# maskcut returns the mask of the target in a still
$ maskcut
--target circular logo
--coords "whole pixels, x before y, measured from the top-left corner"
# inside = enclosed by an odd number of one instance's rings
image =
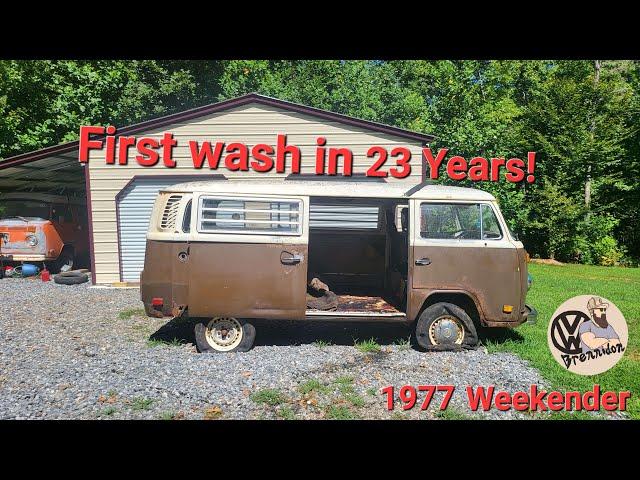
[[[553,356],[560,365],[572,372],[583,375],[593,375],[607,371],[615,365],[622,357],[627,346],[628,336],[627,324],[621,312],[613,303],[606,299],[595,295],[584,295],[574,297],[564,302],[554,313],[548,327],[548,344]]]

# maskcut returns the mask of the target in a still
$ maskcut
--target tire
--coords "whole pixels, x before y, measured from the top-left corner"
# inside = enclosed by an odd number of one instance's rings
[[[460,307],[451,303],[441,302],[425,308],[415,325],[415,342],[425,350],[452,351],[464,349],[475,349],[478,345],[478,335],[472,320],[466,312]]]
[[[53,273],[57,273],[62,272],[63,267],[68,266],[67,270],[73,269],[75,261],[73,249],[68,247],[64,247],[57,259],[51,263],[49,270]]]
[[[195,334],[196,344],[199,352],[204,353],[220,353],[247,352],[252,348],[255,340],[256,332],[255,327],[250,323],[244,320],[231,317],[216,317],[211,319],[199,322],[195,326]],[[219,330],[225,327],[231,327],[232,331],[241,333],[239,338],[227,338],[219,336]]]
[[[53,281],[58,284],[69,285],[73,285],[80,284],[84,283],[88,281],[88,276],[86,273],[78,272],[65,272],[53,276]]]

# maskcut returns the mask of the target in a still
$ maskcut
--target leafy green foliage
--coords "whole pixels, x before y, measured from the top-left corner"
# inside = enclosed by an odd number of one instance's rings
[[[529,150],[538,153],[535,184],[482,183],[477,186],[497,196],[511,230],[517,233],[531,255],[604,265],[637,262],[640,257],[640,130],[640,61],[443,61],[233,60],[217,61],[41,60],[19,61],[0,60],[0,158],[75,139],[82,124],[112,124],[120,127],[147,119],[255,91],[266,95],[438,136],[431,148],[448,147],[450,155],[523,158]],[[588,184],[592,193],[588,206],[584,192]]]

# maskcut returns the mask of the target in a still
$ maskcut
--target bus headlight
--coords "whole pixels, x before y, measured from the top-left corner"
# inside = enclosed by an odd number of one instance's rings
[[[27,235],[26,237],[26,241],[29,246],[34,247],[38,244],[38,240],[36,236],[34,235]]]

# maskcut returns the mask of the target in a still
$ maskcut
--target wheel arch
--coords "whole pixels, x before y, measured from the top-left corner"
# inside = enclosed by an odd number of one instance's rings
[[[450,303],[463,309],[470,317],[476,326],[485,325],[484,316],[480,305],[476,297],[470,292],[463,290],[434,290],[427,295],[422,303],[415,320],[417,320],[424,310],[430,306],[441,302]]]

